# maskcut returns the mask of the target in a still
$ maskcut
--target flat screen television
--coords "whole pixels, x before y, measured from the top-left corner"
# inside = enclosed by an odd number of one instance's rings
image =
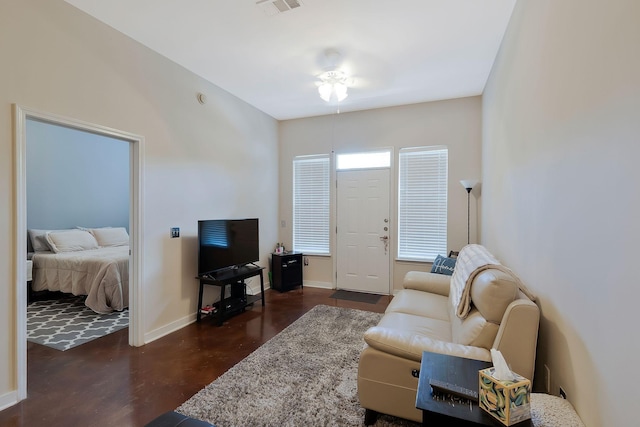
[[[198,241],[199,245],[198,262],[198,276],[225,269],[236,268],[259,260],[259,239],[258,218],[250,219],[230,219],[202,220],[198,221]]]

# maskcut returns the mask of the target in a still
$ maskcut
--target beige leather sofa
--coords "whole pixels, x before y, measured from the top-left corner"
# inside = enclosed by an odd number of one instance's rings
[[[369,329],[364,338],[367,345],[360,356],[358,375],[358,393],[361,405],[366,409],[365,425],[374,424],[378,412],[421,422],[421,412],[415,408],[417,381],[414,370],[419,370],[422,352],[427,351],[486,361],[491,361],[490,349],[495,348],[501,352],[513,371],[529,379],[533,379],[539,320],[539,307],[520,290],[521,282],[506,269],[486,267],[470,280],[471,311],[465,319],[458,318],[449,297],[451,276],[422,272],[409,272],[405,277],[402,290],[395,295],[378,325]]]

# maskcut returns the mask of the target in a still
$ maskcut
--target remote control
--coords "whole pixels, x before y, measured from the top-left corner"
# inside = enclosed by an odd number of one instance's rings
[[[473,390],[468,389],[454,384],[449,383],[435,379],[430,379],[429,382],[434,392],[439,392],[454,395],[466,399],[478,402],[478,392]]]

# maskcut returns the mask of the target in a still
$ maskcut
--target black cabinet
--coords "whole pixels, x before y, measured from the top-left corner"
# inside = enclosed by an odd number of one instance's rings
[[[289,253],[279,254],[272,254],[271,267],[271,288],[275,289],[281,292],[287,291],[297,286],[303,287],[303,253],[290,252]]]

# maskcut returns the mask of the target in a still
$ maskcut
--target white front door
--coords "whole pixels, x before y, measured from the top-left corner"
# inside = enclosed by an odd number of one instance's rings
[[[337,171],[337,288],[347,290],[380,294],[390,293],[389,201],[389,169],[366,169],[362,170]]]

